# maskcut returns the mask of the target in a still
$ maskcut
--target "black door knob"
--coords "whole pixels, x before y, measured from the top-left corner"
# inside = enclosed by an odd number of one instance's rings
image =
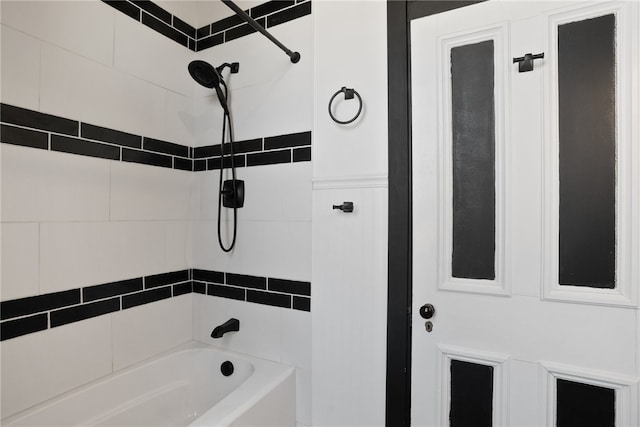
[[[419,313],[420,311],[420,316],[425,319],[429,319],[433,317],[435,313],[435,307],[431,304],[425,304],[420,308]]]

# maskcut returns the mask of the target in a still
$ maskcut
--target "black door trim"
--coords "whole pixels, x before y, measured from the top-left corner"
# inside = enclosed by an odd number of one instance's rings
[[[389,179],[388,270],[386,409],[385,422],[387,427],[410,426],[411,390],[411,333],[412,271],[412,203],[411,138],[410,81],[409,20],[454,9],[483,1],[447,1],[387,0],[388,98],[388,171]]]

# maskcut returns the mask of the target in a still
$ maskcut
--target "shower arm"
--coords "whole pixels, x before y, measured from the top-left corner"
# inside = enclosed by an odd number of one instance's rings
[[[222,2],[230,8],[240,17],[248,24],[257,31],[261,33],[275,44],[281,49],[289,56],[292,63],[297,63],[300,59],[300,53],[292,51],[285,46],[245,12],[234,3],[230,0],[222,0]]]

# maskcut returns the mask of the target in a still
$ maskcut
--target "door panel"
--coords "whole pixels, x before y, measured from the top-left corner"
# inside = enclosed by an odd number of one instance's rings
[[[638,130],[631,115],[638,110],[638,44],[638,5],[634,2],[579,3],[575,2],[488,2],[412,21],[412,42],[413,250],[412,425],[457,425],[471,415],[482,425],[563,425],[580,421],[570,403],[582,396],[614,396],[597,413],[612,411],[615,425],[638,425],[638,173]],[[520,72],[512,58],[544,52],[544,57],[533,61],[532,71]],[[435,315],[424,322],[417,309],[427,302],[435,306]]]

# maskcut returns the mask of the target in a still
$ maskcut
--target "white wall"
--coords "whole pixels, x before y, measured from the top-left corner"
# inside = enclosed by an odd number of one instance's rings
[[[382,1],[339,1],[319,0],[314,2],[314,42],[315,58],[314,107],[312,265],[313,298],[312,303],[312,420],[314,426],[384,426],[385,388],[387,261],[387,120],[386,3]],[[356,89],[363,99],[363,114],[352,124],[343,126],[332,122],[327,112],[327,104],[331,96],[343,86]],[[355,112],[354,101],[336,103],[336,113],[342,121]],[[355,208],[353,213],[343,213],[332,209],[332,205],[353,200]]]
[[[201,194],[192,191],[195,179],[192,173],[2,144],[0,148],[2,173],[2,270],[1,297],[3,301],[189,268],[188,251],[192,204]],[[1,6],[1,102],[106,127],[183,144],[193,144],[190,124],[192,85],[185,68],[193,53],[101,2],[58,2],[2,1]],[[7,340],[2,342],[2,418],[8,415],[191,339],[193,295],[182,296]]]

